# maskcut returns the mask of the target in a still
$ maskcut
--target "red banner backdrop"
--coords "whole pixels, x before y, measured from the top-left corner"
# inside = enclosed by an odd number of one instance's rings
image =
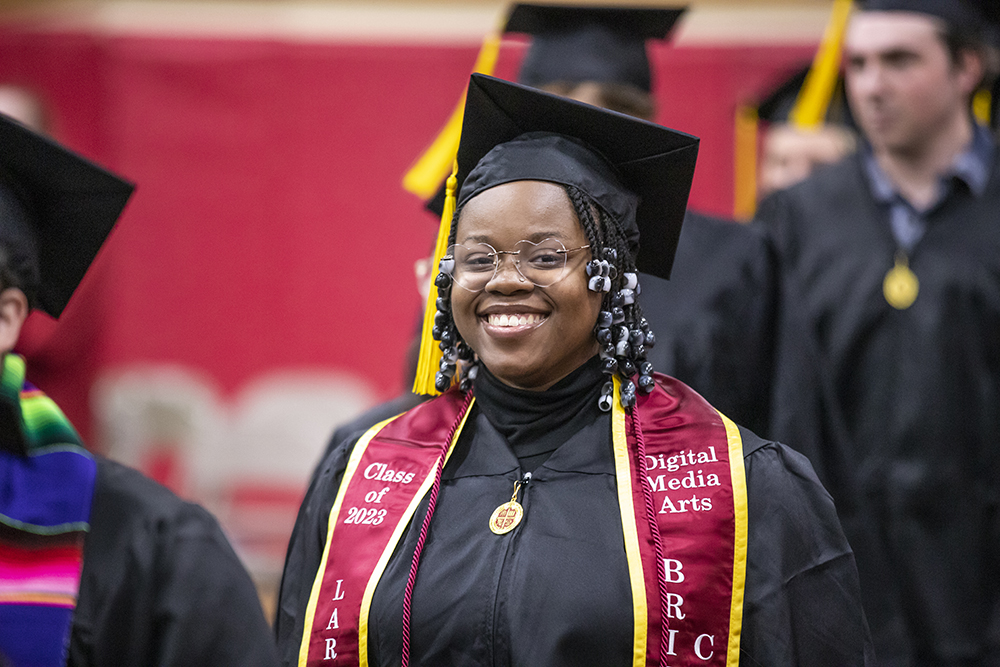
[[[38,25],[0,27],[0,81],[28,85],[48,106],[52,133],[61,141],[139,184],[119,226],[59,324],[35,314],[22,341],[33,379],[58,401],[87,437],[91,422],[87,399],[90,382],[105,368],[138,363],[171,363],[198,369],[228,394],[263,373],[282,368],[324,368],[362,377],[385,398],[401,389],[403,358],[419,307],[411,264],[430,249],[435,223],[399,184],[403,173],[443,124],[459,96],[476,55],[476,46],[326,43],[255,39],[170,38],[38,30]],[[660,47],[652,50],[663,123],[703,137],[691,205],[719,215],[732,211],[732,123],[737,102],[751,99],[811,55],[812,47]],[[497,74],[513,78],[524,45],[505,45]]]

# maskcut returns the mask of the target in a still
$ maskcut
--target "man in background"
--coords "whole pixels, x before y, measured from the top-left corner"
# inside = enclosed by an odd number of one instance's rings
[[[995,140],[972,118],[971,99],[985,81],[983,38],[986,28],[981,8],[960,0],[867,0],[850,20],[845,43],[845,76],[851,109],[866,141],[857,154],[762,202],[758,217],[775,239],[787,309],[806,321],[809,338],[796,344],[812,348],[795,363],[779,362],[779,409],[787,416],[772,435],[804,449],[833,496],[857,560],[865,606],[881,665],[1000,665],[1000,453],[995,441],[1000,429],[1000,189]],[[821,425],[799,439],[785,431],[819,413]],[[819,371],[819,383],[805,382],[801,373]]]

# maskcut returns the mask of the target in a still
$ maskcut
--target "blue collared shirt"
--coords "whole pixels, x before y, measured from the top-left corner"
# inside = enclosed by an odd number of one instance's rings
[[[921,238],[926,230],[928,214],[942,204],[954,191],[958,182],[962,182],[975,197],[982,197],[987,186],[995,151],[995,146],[988,129],[974,122],[973,138],[968,148],[956,157],[948,171],[941,176],[936,197],[928,208],[919,211],[901,196],[893,183],[878,164],[870,148],[866,149],[864,157],[867,175],[875,201],[889,206],[891,230],[899,246],[909,253]]]

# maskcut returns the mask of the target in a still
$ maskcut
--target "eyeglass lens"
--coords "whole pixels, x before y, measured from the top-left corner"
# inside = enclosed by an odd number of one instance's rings
[[[453,280],[459,285],[470,291],[480,291],[491,281],[505,260],[509,259],[520,276],[539,287],[547,287],[560,280],[564,275],[567,262],[567,249],[558,239],[548,238],[537,243],[526,240],[519,241],[511,250],[499,251],[485,243],[466,245],[456,244],[449,247],[447,254],[454,258]]]

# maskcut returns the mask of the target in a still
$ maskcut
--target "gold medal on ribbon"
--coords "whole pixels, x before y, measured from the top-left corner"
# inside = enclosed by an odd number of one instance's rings
[[[495,509],[490,519],[489,525],[492,532],[498,535],[502,535],[507,533],[514,529],[520,522],[523,516],[523,508],[517,501],[517,495],[522,483],[518,480],[515,484],[514,491],[510,501],[502,504]]]
[[[893,307],[899,310],[904,310],[910,307],[918,296],[919,290],[919,282],[914,272],[909,268],[906,256],[902,253],[897,253],[894,267],[886,273],[883,283],[883,292],[887,302]]]

